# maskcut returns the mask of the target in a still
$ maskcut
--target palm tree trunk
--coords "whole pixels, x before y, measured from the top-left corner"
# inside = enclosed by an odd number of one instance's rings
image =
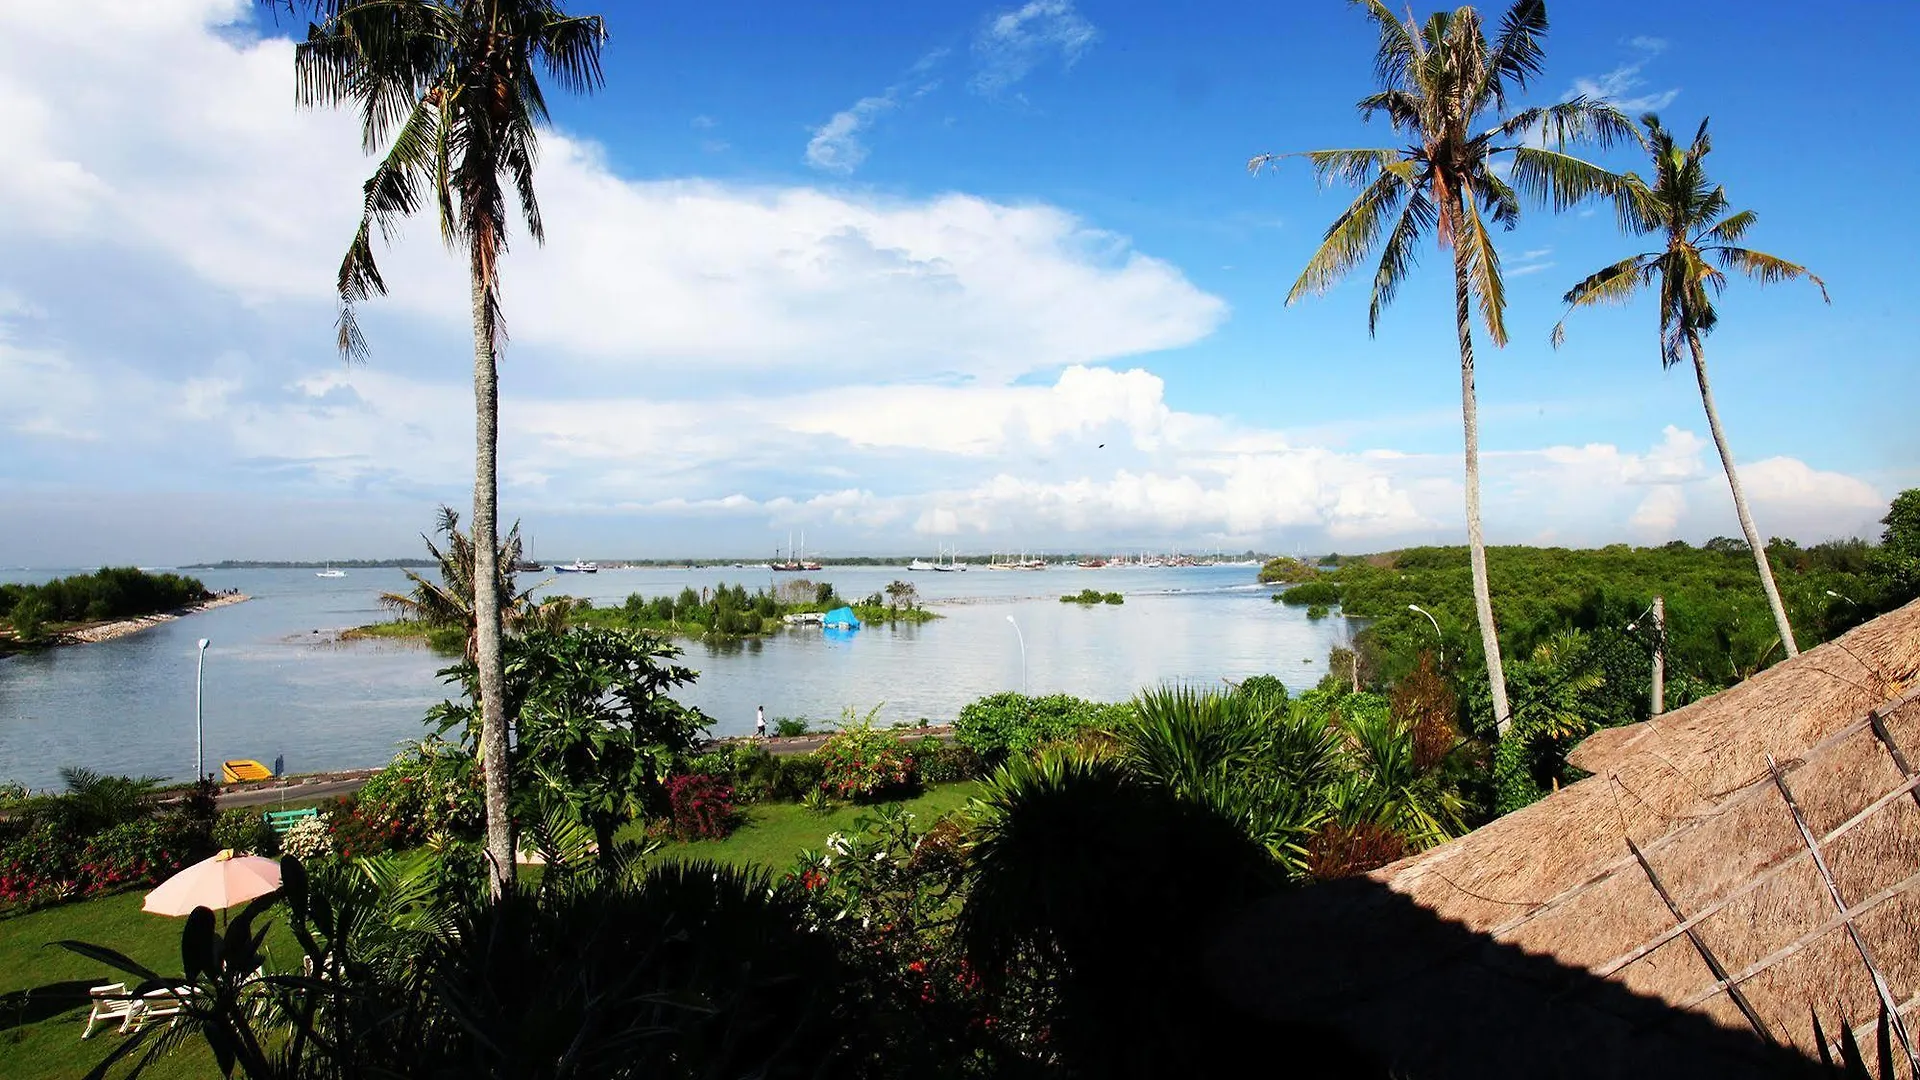
[[[1460,349],[1465,468],[1465,506],[1475,609],[1487,666],[1497,735],[1504,738],[1510,725],[1510,713],[1499,641],[1491,605],[1481,518],[1476,392],[1470,318],[1469,271],[1465,246],[1456,241],[1454,249],[1457,330]]]
[[[485,780],[486,846],[492,895],[497,898],[513,884],[516,868],[508,797],[510,788],[507,722],[505,707],[497,538],[497,480],[498,382],[489,288],[476,254],[471,281],[474,329],[474,380],[476,432],[476,462],[472,529],[475,644],[482,721],[481,754]]]
[[[1711,434],[1722,462],[1731,490],[1739,523],[1755,559],[1761,583],[1787,657],[1800,655],[1792,629],[1774,580],[1765,546],[1752,519],[1737,473],[1735,462],[1718,416],[1709,385],[1703,347],[1697,335],[1689,335],[1689,344],[1694,367]]]

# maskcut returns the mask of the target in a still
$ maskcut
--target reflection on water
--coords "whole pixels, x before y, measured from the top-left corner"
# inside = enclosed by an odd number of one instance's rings
[[[879,704],[881,721],[946,720],[977,696],[1013,688],[1119,700],[1145,685],[1179,681],[1218,687],[1220,680],[1270,671],[1296,689],[1320,679],[1329,647],[1344,637],[1340,618],[1310,622],[1299,609],[1271,603],[1249,567],[911,574],[900,568],[836,568],[807,575],[849,596],[864,596],[907,578],[944,618],[923,624],[875,624],[853,632],[807,627],[744,642],[683,641],[686,662],[703,675],[683,696],[713,718],[716,734],[747,734],[759,704],[772,716],[836,719],[849,706],[862,715]],[[399,570],[351,571],[345,579],[316,579],[310,570],[200,572],[209,588],[237,588],[255,598],[116,640],[0,660],[0,778],[52,785],[62,764],[180,778],[193,770],[195,639],[207,636],[204,713],[205,760],[284,757],[298,771],[377,764],[401,741],[421,735],[424,709],[449,694],[434,674],[450,661],[406,641],[335,641],[337,630],[382,619],[376,595],[405,587]],[[771,582],[767,570],[614,570],[563,578],[542,587],[615,605],[633,591],[654,596],[744,580],[751,589]],[[1124,606],[1061,604],[1057,597],[1090,586],[1126,594]],[[50,574],[0,576],[0,580],[42,580]]]

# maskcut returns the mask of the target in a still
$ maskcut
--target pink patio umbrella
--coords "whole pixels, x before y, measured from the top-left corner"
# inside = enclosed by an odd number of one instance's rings
[[[236,856],[230,848],[182,870],[161,884],[146,896],[142,909],[148,912],[172,916],[187,916],[197,907],[224,909],[270,893],[281,887],[280,865],[274,860],[256,856]]]

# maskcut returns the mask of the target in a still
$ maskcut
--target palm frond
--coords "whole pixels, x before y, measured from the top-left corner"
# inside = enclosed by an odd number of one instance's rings
[[[539,50],[551,75],[564,90],[581,94],[592,93],[605,85],[601,63],[601,49],[608,37],[604,22],[599,15],[555,19],[545,24],[539,36]]]
[[[1288,294],[1287,303],[1291,304],[1304,295],[1323,293],[1342,278],[1370,252],[1377,241],[1388,218],[1402,203],[1411,189],[1401,176],[1393,172],[1383,172],[1365,188],[1350,207],[1328,229],[1321,244]]]
[[[1630,257],[1594,273],[1571,288],[1563,297],[1570,315],[1575,309],[1606,304],[1624,304],[1644,286],[1653,282],[1657,256],[1643,254]],[[1566,315],[1551,331],[1550,340],[1555,349],[1564,343]]]
[[[1507,336],[1504,321],[1505,294],[1498,253],[1492,242],[1477,206],[1470,200],[1462,200],[1463,235],[1455,238],[1466,250],[1471,285],[1490,338],[1496,346],[1505,347]]]
[[[1537,131],[1547,145],[1563,151],[1570,144],[1591,143],[1603,149],[1629,141],[1644,144],[1640,134],[1629,118],[1611,103],[1578,96],[1563,102],[1520,110],[1489,132],[1503,138],[1521,138]]]
[[[1822,279],[1808,271],[1805,267],[1766,253],[1732,246],[1719,246],[1701,249],[1712,256],[1724,267],[1741,271],[1762,285],[1805,278],[1819,288],[1823,299],[1830,304],[1831,300]]]
[[[1544,57],[1543,41],[1548,29],[1548,19],[1544,0],[1516,0],[1502,17],[1488,57],[1488,66],[1496,79],[1494,90],[1497,103],[1504,104],[1504,83],[1509,81],[1523,88],[1529,80],[1540,74]]]
[[[1518,147],[1513,150],[1514,160],[1512,179],[1518,189],[1557,212],[1564,211],[1591,197],[1614,197],[1624,193],[1624,178],[1599,166],[1562,152],[1532,147]]]
[[[1389,306],[1417,260],[1418,246],[1425,236],[1435,228],[1438,216],[1436,208],[1423,192],[1415,190],[1383,247],[1375,278],[1368,316],[1369,334],[1375,334],[1381,314]]]
[[[1721,245],[1737,245],[1747,232],[1759,220],[1753,211],[1739,211],[1723,219],[1700,235],[1695,241],[1697,246]]]
[[[1410,132],[1419,131],[1423,103],[1419,97],[1406,91],[1395,88],[1383,90],[1362,99],[1357,106],[1363,120],[1370,120],[1375,112],[1385,113],[1390,123],[1395,129]]]
[[[1359,0],[1367,16],[1378,27],[1379,39],[1375,60],[1375,78],[1382,86],[1395,87],[1404,85],[1408,70],[1417,60],[1422,51],[1420,38],[1410,23],[1402,22],[1382,0]]]

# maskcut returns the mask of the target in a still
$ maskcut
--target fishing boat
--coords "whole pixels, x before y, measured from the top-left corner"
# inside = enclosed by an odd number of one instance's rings
[[[590,574],[598,572],[599,568],[596,563],[589,561],[576,560],[572,563],[566,564],[557,564],[553,568],[556,572],[565,573],[585,573]]]
[[[326,569],[316,572],[315,576],[318,578],[333,579],[344,578],[348,575],[344,570],[340,570],[328,565]]]

